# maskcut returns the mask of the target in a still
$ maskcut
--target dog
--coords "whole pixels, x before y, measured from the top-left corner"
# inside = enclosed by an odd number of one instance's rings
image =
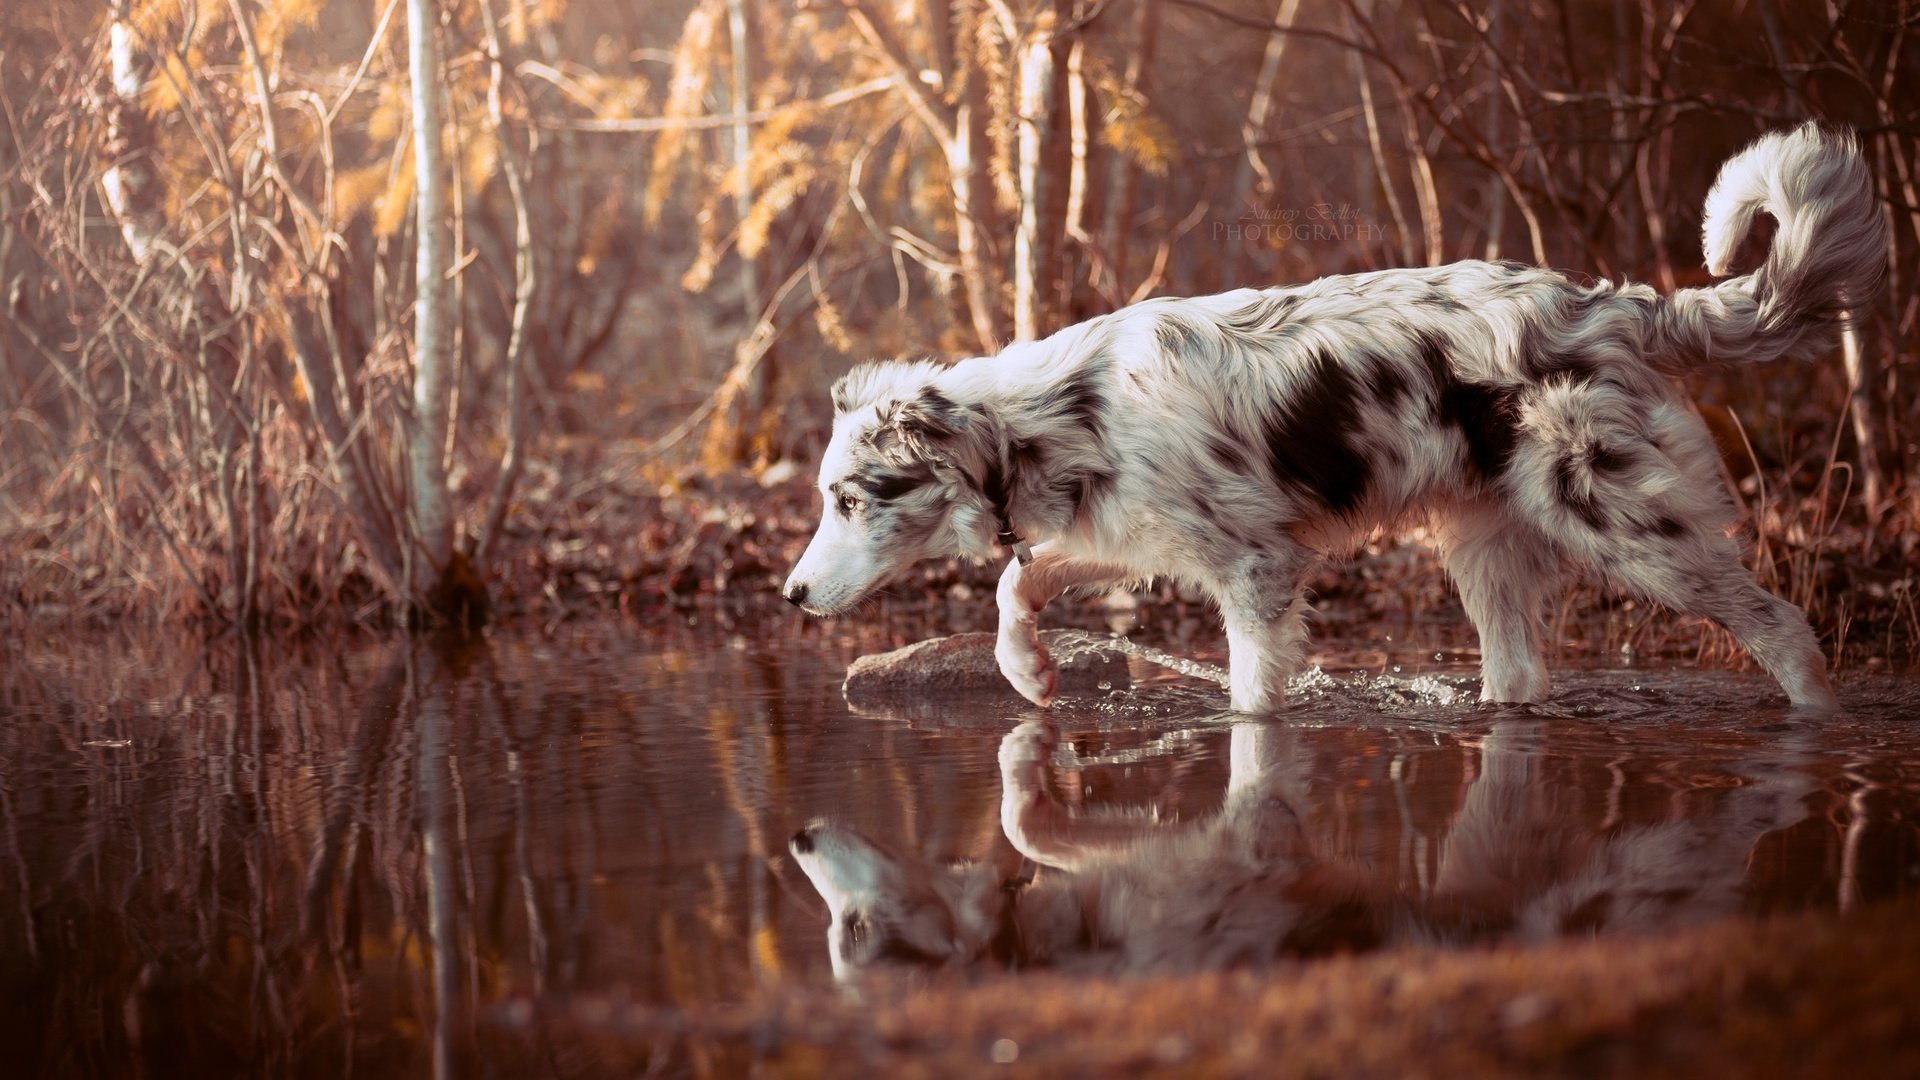
[[[1271,722],[1241,720],[1231,728],[1229,785],[1220,811],[1195,823],[1167,824],[1138,813],[1068,810],[1052,796],[1051,762],[1058,735],[1045,719],[1028,719],[1001,741],[1002,831],[1035,869],[1018,871],[991,861],[931,862],[896,852],[851,829],[817,820],[790,837],[789,853],[829,907],[828,951],[836,978],[847,981],[872,970],[1001,966],[1111,975],[1213,971],[1392,946],[1533,943],[1568,935],[1651,932],[1728,917],[1742,911],[1749,856],[1761,837],[1804,821],[1815,782],[1806,771],[1783,763],[1720,795],[1709,811],[1651,826],[1617,829],[1549,811],[1541,790],[1552,786],[1540,745],[1547,721],[1527,719],[1497,721],[1481,742],[1480,767],[1447,831],[1430,888],[1422,895],[1395,888],[1361,865],[1325,853],[1331,844],[1307,827],[1310,765],[1291,731]]]
[[[1036,637],[1037,612],[1068,587],[1165,576],[1196,586],[1218,603],[1229,648],[1231,708],[1252,714],[1276,708],[1305,651],[1303,582],[1323,558],[1352,551],[1375,529],[1426,515],[1481,642],[1483,701],[1539,702],[1551,692],[1542,649],[1543,606],[1578,569],[1632,594],[1722,624],[1803,710],[1836,711],[1820,648],[1803,612],[1757,586],[1727,531],[1737,517],[1707,428],[1668,380],[1704,363],[1816,357],[1880,282],[1887,234],[1868,171],[1851,137],[1810,125],[1764,136],[1724,164],[1704,206],[1706,266],[1721,277],[1762,210],[1779,223],[1764,262],[1754,271],[1662,297],[1647,285],[1579,284],[1552,270],[1478,261],[1323,278],[1306,285],[1149,300],[978,359],[862,365],[834,385],[835,423],[820,467],[823,519],[781,591],[813,615],[842,613],[915,560],[1015,551],[999,583],[998,666],[1023,697],[1046,706],[1058,687],[1054,665]]]

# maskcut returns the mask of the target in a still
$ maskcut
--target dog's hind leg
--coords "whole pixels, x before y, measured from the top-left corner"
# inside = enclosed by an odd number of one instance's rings
[[[1057,689],[1057,673],[1052,659],[1038,638],[1037,615],[1052,599],[1067,589],[1102,582],[1121,580],[1131,576],[1125,569],[1069,556],[1047,542],[1034,547],[1031,562],[1010,561],[1000,580],[997,593],[999,618],[995,654],[1001,672],[1020,695],[1040,706],[1049,705]]]
[[[1478,634],[1482,655],[1482,701],[1514,703],[1544,701],[1550,694],[1550,679],[1541,648],[1542,613],[1545,601],[1562,581],[1561,555],[1539,531],[1490,506],[1481,505],[1455,510],[1439,522],[1447,570],[1459,589],[1465,609]]]
[[[1310,607],[1302,593],[1302,583],[1319,558],[1305,547],[1290,542],[1283,547],[1238,557],[1220,582],[1212,584],[1228,638],[1230,665],[1230,705],[1235,711],[1253,713],[1271,711],[1281,703],[1287,679],[1298,672],[1304,663],[1305,619]]]
[[[1739,559],[1736,543],[1718,532],[1668,538],[1651,552],[1637,547],[1616,557],[1600,559],[1600,568],[1607,578],[1630,591],[1680,612],[1709,618],[1729,631],[1756,662],[1778,681],[1795,707],[1824,712],[1837,712],[1840,708],[1827,677],[1824,657],[1805,614],[1796,606],[1762,589]]]
[[[1643,405],[1633,394],[1605,387],[1568,384],[1543,388],[1526,408],[1527,429],[1513,457],[1512,479],[1527,518],[1574,558],[1630,592],[1678,611],[1712,619],[1730,631],[1751,656],[1778,681],[1796,707],[1837,711],[1818,643],[1802,611],[1762,589],[1740,561],[1738,546],[1723,532],[1734,512],[1721,480],[1711,437],[1697,416],[1672,401]]]

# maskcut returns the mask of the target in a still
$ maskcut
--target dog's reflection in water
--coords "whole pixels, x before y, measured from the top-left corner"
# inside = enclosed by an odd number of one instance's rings
[[[1777,768],[1728,793],[1705,815],[1645,828],[1603,832],[1566,817],[1538,812],[1539,720],[1501,720],[1483,740],[1481,766],[1446,837],[1436,878],[1422,896],[1396,889],[1358,863],[1330,856],[1306,822],[1308,764],[1296,732],[1268,723],[1242,722],[1232,728],[1229,788],[1219,813],[1192,824],[1162,824],[1137,815],[1072,812],[1053,798],[1049,781],[1057,735],[1049,721],[1032,720],[1012,731],[1000,745],[1003,829],[1028,866],[966,861],[942,864],[902,854],[842,826],[816,821],[792,835],[789,851],[829,906],[832,968],[841,979],[877,966],[1003,965],[1118,974],[1211,970],[1398,944],[1544,939],[1555,935],[1653,929],[1702,921],[1738,911],[1749,853],[1760,837],[1803,820],[1813,780],[1797,768]]]

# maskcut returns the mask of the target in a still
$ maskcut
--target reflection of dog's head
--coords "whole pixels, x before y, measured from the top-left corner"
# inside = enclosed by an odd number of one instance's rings
[[[841,379],[832,392],[836,413],[832,437],[821,462],[818,485],[825,499],[819,528],[783,588],[783,596],[811,613],[828,616],[851,608],[898,571],[925,557],[961,554],[985,556],[992,552],[994,514],[982,493],[988,441],[980,411],[957,406],[935,383],[941,365],[924,363],[863,365]]]
[[[793,834],[788,849],[828,906],[831,922],[827,937],[835,977],[845,978],[870,967],[889,964],[930,967],[976,959],[991,945],[996,902],[1000,895],[997,877],[990,865],[962,862],[938,868],[892,852],[849,829],[817,820]]]

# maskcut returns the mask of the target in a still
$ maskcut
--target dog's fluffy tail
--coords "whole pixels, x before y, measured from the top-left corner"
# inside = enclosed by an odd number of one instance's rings
[[[1876,202],[1871,177],[1852,137],[1809,122],[1794,130],[1765,135],[1725,163],[1705,202],[1703,236],[1707,267],[1715,276],[1729,274],[1734,254],[1763,210],[1779,223],[1766,259],[1756,270],[1706,288],[1679,290],[1666,306],[1667,359],[1679,366],[1702,359],[1759,361],[1807,355],[1830,341],[1843,316],[1872,299],[1886,263],[1887,225]]]

